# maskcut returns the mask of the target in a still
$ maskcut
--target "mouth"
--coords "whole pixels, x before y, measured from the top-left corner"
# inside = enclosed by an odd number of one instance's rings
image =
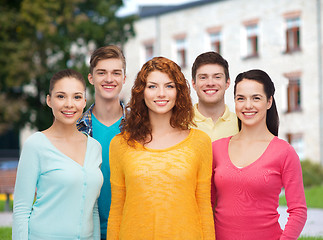
[[[158,101],[153,101],[159,106],[165,106],[168,102],[168,100],[156,100]]]
[[[214,94],[219,90],[214,89],[208,89],[206,90],[203,91],[208,95],[212,95]]]
[[[243,112],[243,115],[248,116],[253,116],[257,113],[255,112]]]
[[[72,111],[62,111],[62,114],[66,116],[67,117],[73,117],[74,116],[76,112]]]
[[[117,86],[115,85],[103,85],[101,86],[105,89],[113,89]]]

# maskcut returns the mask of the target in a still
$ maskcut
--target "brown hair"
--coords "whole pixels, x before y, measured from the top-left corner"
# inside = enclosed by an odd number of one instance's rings
[[[74,78],[80,81],[84,87],[84,89],[86,88],[86,84],[84,79],[81,73],[78,72],[74,70],[70,69],[64,69],[54,74],[50,81],[49,88],[49,96],[51,96],[52,90],[53,90],[56,83],[60,80],[64,78]]]
[[[227,61],[219,54],[213,51],[209,51],[211,52],[206,52],[199,55],[195,60],[192,66],[192,78],[196,83],[196,73],[198,68],[204,65],[209,64],[217,64],[223,67],[226,79],[226,81],[230,78],[229,73],[229,66]]]
[[[96,66],[97,64],[100,60],[111,59],[120,59],[122,62],[123,66],[124,74],[126,73],[126,61],[123,53],[119,47],[115,45],[109,45],[97,49],[92,53],[90,61],[90,73],[93,74],[93,70]]]
[[[190,94],[190,89],[188,83],[183,74],[180,67],[174,62],[164,57],[155,57],[144,64],[139,73],[138,73],[132,88],[132,92],[130,101],[127,107],[130,108],[125,120],[123,123],[121,133],[126,133],[124,136],[127,140],[129,145],[133,146],[135,141],[146,144],[152,141],[152,133],[147,107],[144,100],[144,91],[146,87],[148,75],[154,71],[159,71],[167,74],[169,78],[174,81],[177,92],[175,105],[172,111],[172,115],[170,121],[170,125],[175,128],[179,128],[184,130],[189,129],[189,126],[192,125],[193,114],[193,109]]]

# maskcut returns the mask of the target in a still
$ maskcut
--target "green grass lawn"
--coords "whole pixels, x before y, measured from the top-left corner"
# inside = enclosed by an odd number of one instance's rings
[[[307,207],[310,208],[322,208],[323,210],[323,203],[322,199],[323,193],[323,186],[316,186],[306,189],[305,188],[305,192]],[[284,206],[286,206],[286,201],[285,196],[281,196],[279,201],[279,205]]]
[[[5,201],[1,200],[0,201],[0,212],[3,212],[5,207]],[[12,211],[13,208],[13,201],[10,201],[10,205],[9,206]]]

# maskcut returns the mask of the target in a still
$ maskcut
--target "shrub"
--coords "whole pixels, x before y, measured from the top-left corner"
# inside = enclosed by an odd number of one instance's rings
[[[318,163],[314,163],[309,160],[308,160],[301,161],[301,162],[303,177],[304,187],[309,187],[313,186],[322,185],[323,183],[323,167]]]

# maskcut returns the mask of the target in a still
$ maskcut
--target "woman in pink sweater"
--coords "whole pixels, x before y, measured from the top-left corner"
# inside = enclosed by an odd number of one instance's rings
[[[213,142],[212,203],[214,207],[215,227],[217,240],[244,240],[254,240],[297,239],[301,232],[306,221],[307,213],[300,161],[294,149],[285,141],[278,138],[279,119],[274,98],[274,85],[270,78],[263,70],[251,70],[240,74],[236,77],[234,89],[235,107],[240,131],[236,135]],[[281,188],[284,188],[288,207],[289,219],[283,231],[278,222],[279,216],[277,210]]]

